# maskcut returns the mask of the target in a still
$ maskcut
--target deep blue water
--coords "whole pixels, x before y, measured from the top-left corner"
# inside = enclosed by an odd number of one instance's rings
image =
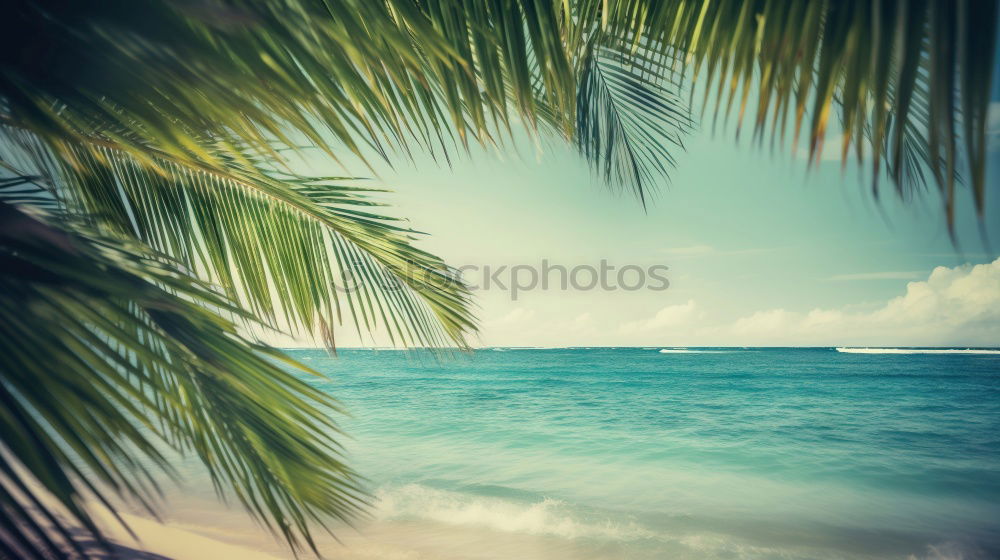
[[[531,538],[549,543],[569,542],[602,558],[1000,558],[1000,355],[844,354],[831,349],[706,349],[702,352],[664,354],[655,349],[490,349],[436,359],[424,352],[344,350],[336,359],[319,350],[291,350],[290,355],[331,376],[317,383],[337,397],[353,416],[341,422],[350,436],[350,458],[378,499],[375,519],[388,523],[421,523],[441,530],[474,531],[504,539]]]

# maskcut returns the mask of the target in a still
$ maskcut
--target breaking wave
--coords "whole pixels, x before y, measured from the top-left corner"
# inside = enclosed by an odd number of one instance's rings
[[[729,353],[737,351],[735,350],[715,350],[699,349],[677,348],[664,348],[659,350],[659,353],[666,354],[677,354],[700,353]]]
[[[632,540],[655,538],[656,534],[633,522],[620,522],[609,519],[586,519],[562,501],[548,498],[532,502],[522,502],[489,496],[475,495],[438,489],[416,484],[408,484],[397,487],[384,487],[375,492],[378,500],[376,516],[383,519],[422,519],[450,525],[479,527],[502,532],[552,536],[570,539],[584,537],[617,540]]]
[[[944,349],[916,348],[868,348],[846,347],[837,347],[835,351],[843,353],[872,354],[1000,354],[1000,350],[994,349]]]

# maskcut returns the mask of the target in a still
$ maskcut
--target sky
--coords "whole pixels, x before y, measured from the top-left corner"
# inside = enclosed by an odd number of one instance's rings
[[[425,156],[395,160],[395,167],[376,166],[377,184],[393,190],[380,199],[392,205],[388,212],[409,219],[413,228],[428,234],[417,243],[455,267],[509,267],[499,278],[509,289],[484,288],[482,274],[467,269],[466,277],[473,285],[480,333],[471,340],[475,346],[830,346],[1000,346],[1000,260],[983,244],[967,188],[959,194],[957,246],[949,239],[940,196],[933,187],[916,200],[901,202],[886,182],[878,202],[871,195],[869,177],[853,163],[843,168],[837,153],[824,153],[821,162],[809,170],[802,150],[762,148],[736,139],[733,129],[716,130],[704,125],[690,135],[668,179],[655,187],[646,208],[632,194],[617,192],[595,176],[573,148],[560,140],[517,134],[514,144],[503,149],[474,148],[471,154],[455,157],[450,167]],[[560,289],[558,272],[548,286],[511,292],[510,266],[600,266],[602,259],[610,266],[666,267],[667,289],[649,279],[641,289]],[[1000,99],[992,104],[990,185],[996,184],[1000,167]],[[984,227],[995,248],[1000,248],[1000,193],[992,187]],[[337,339],[345,346],[387,344],[383,338],[360,340],[344,327]],[[309,172],[343,172],[332,164],[312,161]],[[639,284],[634,267],[624,278],[631,288]],[[282,346],[310,344],[284,339],[271,341]],[[528,285],[531,272],[523,269],[518,283]],[[587,288],[587,274],[581,271],[577,287]],[[355,174],[372,174],[360,167]]]

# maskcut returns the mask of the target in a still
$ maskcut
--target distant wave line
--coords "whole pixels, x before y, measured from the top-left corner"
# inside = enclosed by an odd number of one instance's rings
[[[1000,350],[994,349],[932,349],[910,348],[868,348],[846,347],[837,347],[835,351],[843,353],[868,354],[1000,354]]]
[[[684,354],[691,353],[695,354],[702,353],[727,353],[738,352],[741,350],[705,350],[697,349],[675,348],[665,348],[659,350],[659,353],[666,354]]]

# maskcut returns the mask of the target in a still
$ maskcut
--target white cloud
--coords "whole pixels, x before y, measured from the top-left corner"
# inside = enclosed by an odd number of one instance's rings
[[[731,342],[740,344],[895,345],[954,345],[987,346],[1000,345],[1000,258],[992,263],[951,268],[938,266],[926,280],[908,283],[904,294],[890,300],[870,311],[862,312],[837,309],[815,309],[807,313],[792,312],[781,309],[760,311],[735,321],[731,327],[704,331],[734,337]]]
[[[786,329],[788,325],[797,320],[796,314],[782,309],[772,309],[774,310],[759,311],[749,316],[737,320],[730,330],[738,335],[744,335],[762,332],[775,332]]]
[[[642,334],[659,331],[686,324],[695,317],[696,307],[695,300],[690,300],[684,304],[673,305],[662,308],[651,319],[628,322],[621,325],[619,329],[621,334]]]
[[[713,302],[694,298],[662,307],[648,315],[615,320],[622,316],[590,299],[580,300],[578,306],[566,303],[551,307],[508,309],[495,320],[487,321],[483,341],[492,345],[742,346],[1000,346],[1000,258],[988,264],[936,268],[921,280],[902,283],[897,296],[878,302],[861,302],[835,307],[800,310],[788,307],[764,308],[734,316],[729,309],[713,306]]]

